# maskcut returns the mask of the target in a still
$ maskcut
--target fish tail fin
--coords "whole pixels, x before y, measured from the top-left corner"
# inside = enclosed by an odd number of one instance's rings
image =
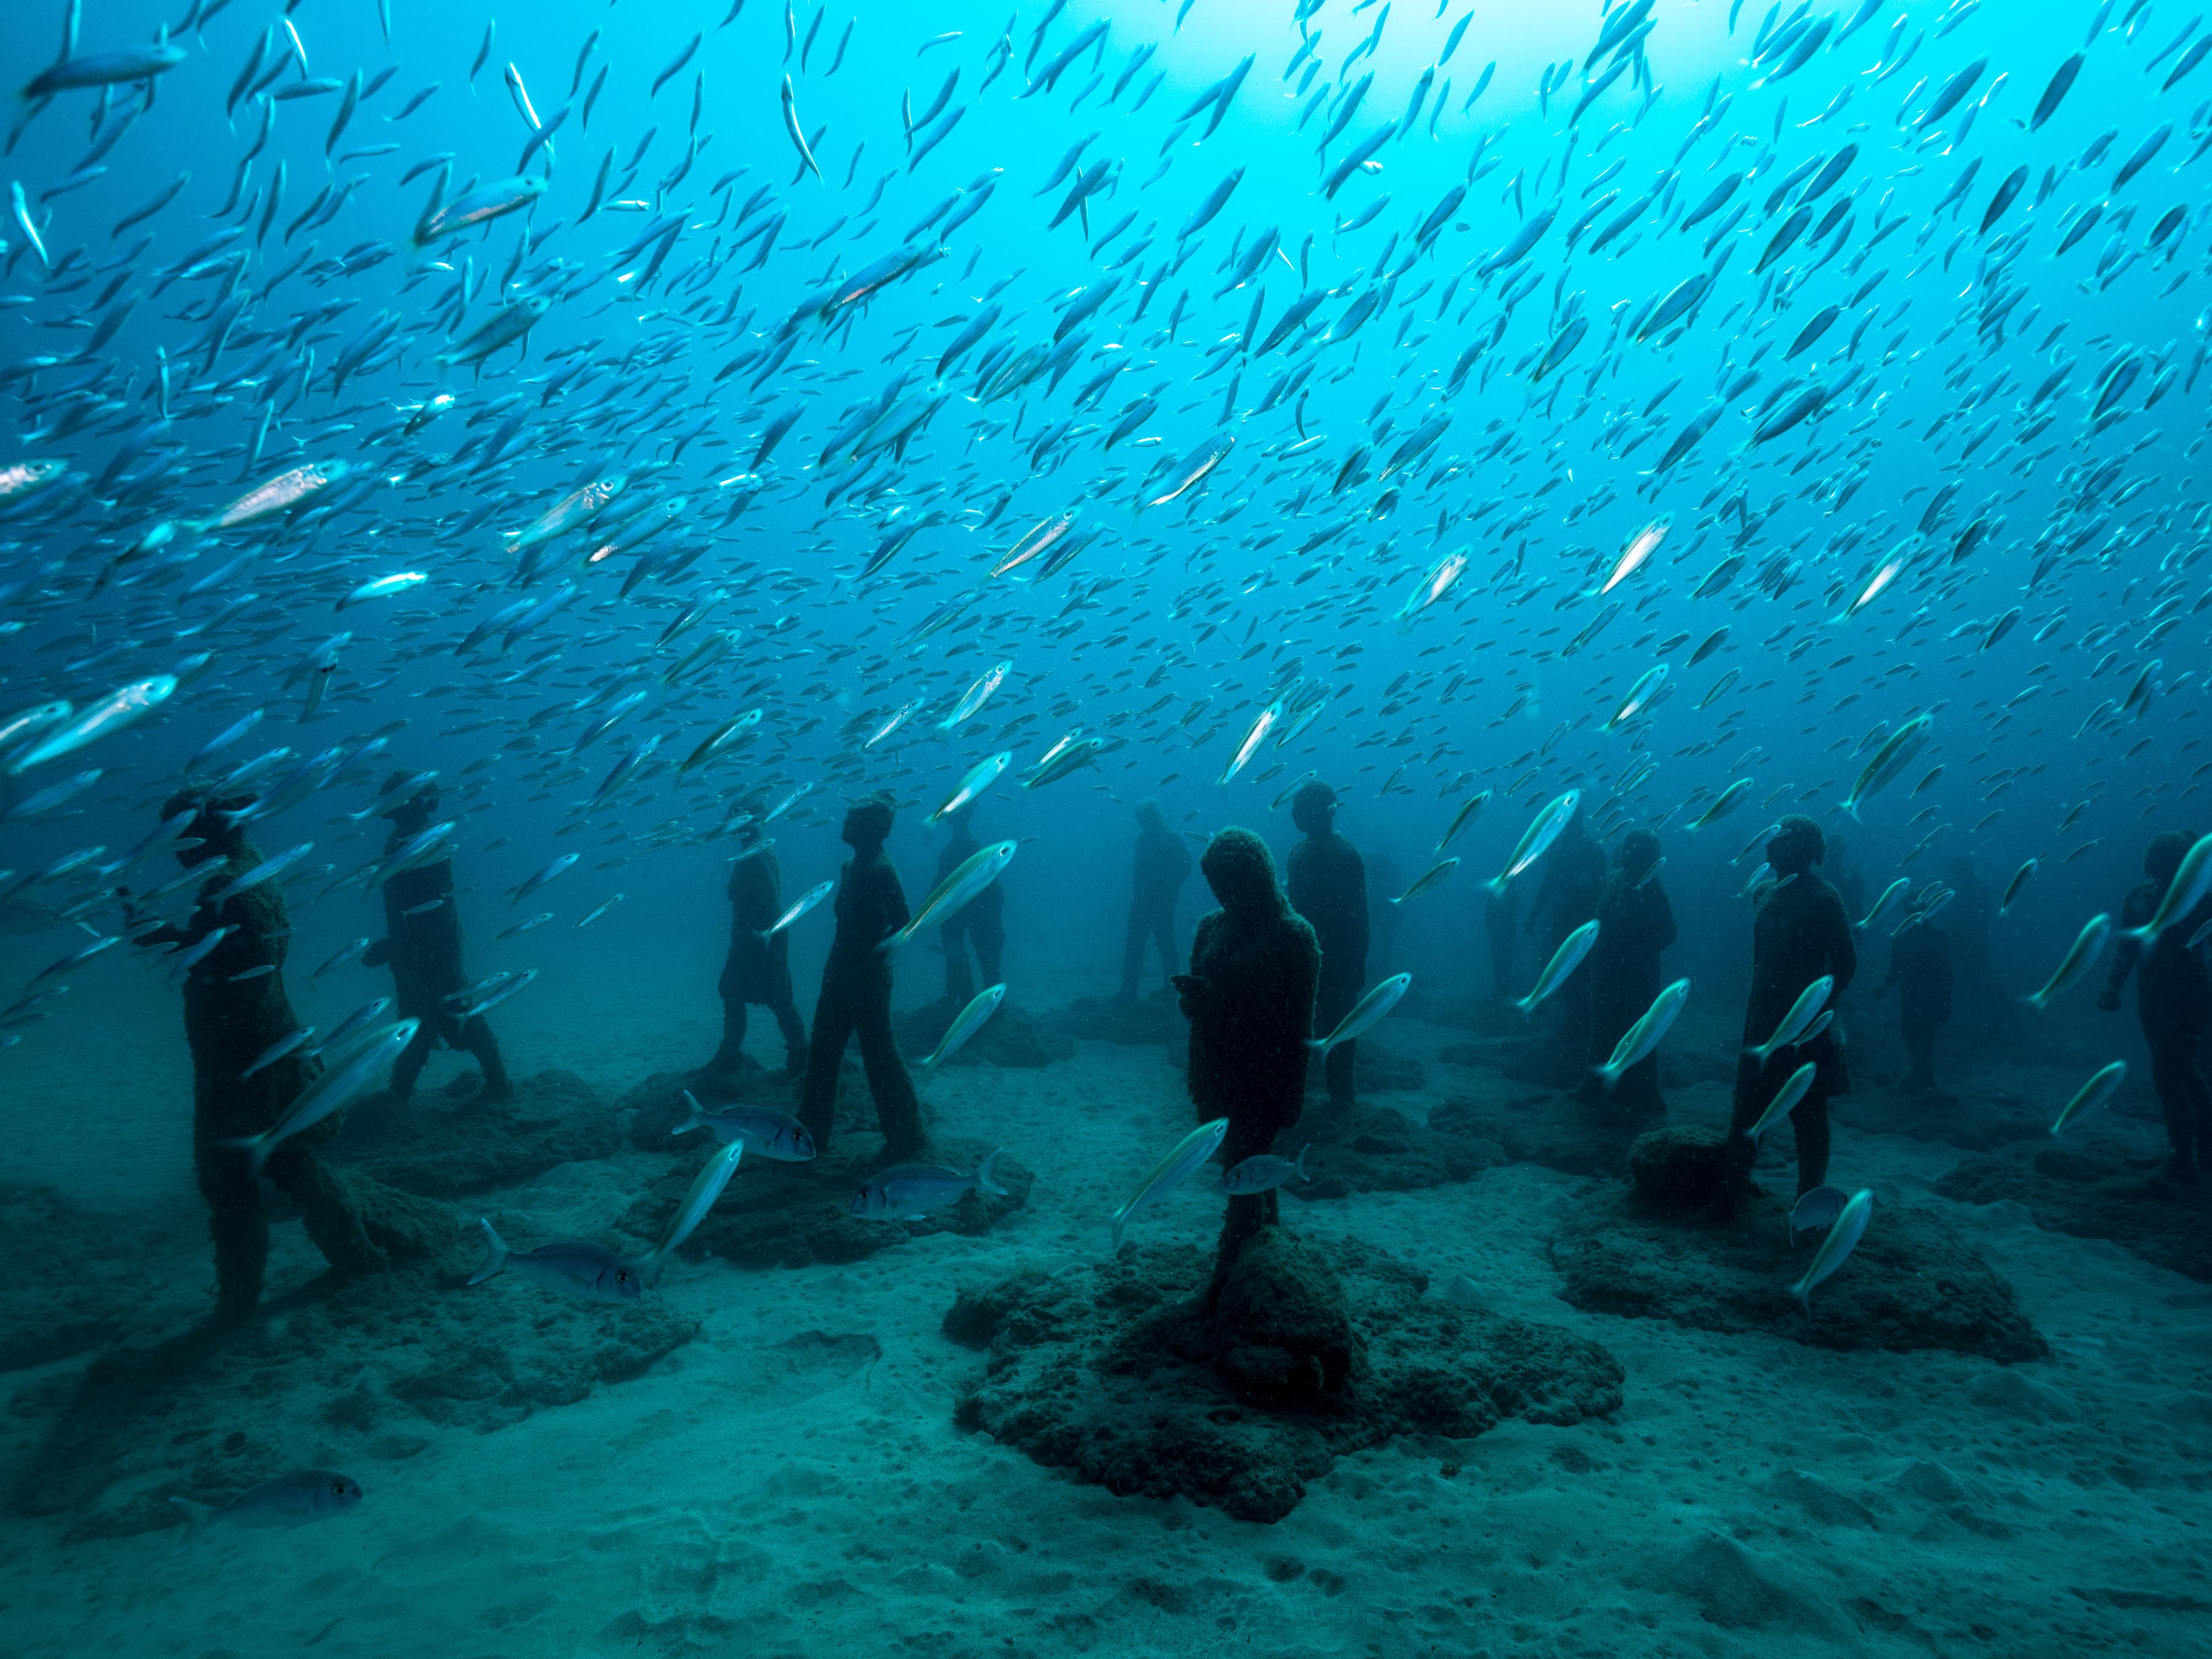
[[[509,1251],[488,1219],[480,1218],[479,1224],[485,1238],[487,1253],[483,1262],[466,1282],[471,1286],[480,1285],[498,1275],[505,1267]]]
[[[1608,1062],[1592,1068],[1593,1074],[1600,1079],[1602,1086],[1609,1093],[1616,1088],[1623,1071]]]
[[[984,1158],[975,1175],[976,1186],[983,1191],[997,1196],[1007,1196],[1007,1190],[991,1177],[991,1170],[1004,1148],[994,1148],[991,1153]]]
[[[1329,1046],[1328,1038],[1310,1038],[1304,1040],[1304,1047],[1318,1053],[1326,1054]]]
[[[1842,810],[1856,823],[1861,821],[1858,808],[1858,803],[1856,797],[1848,797],[1842,804]]]
[[[691,1091],[687,1089],[681,1091],[689,1112],[684,1120],[670,1130],[671,1136],[684,1133],[704,1126],[706,1116],[704,1109]]]
[[[184,1516],[187,1529],[187,1540],[196,1538],[217,1511],[215,1506],[178,1497],[172,1497],[167,1501]]]
[[[1305,1158],[1310,1147],[1310,1142],[1302,1147],[1294,1163],[1294,1171],[1301,1181],[1309,1181],[1310,1177],[1305,1168]]]
[[[1516,1007],[1525,1021],[1532,1017],[1534,1004],[1530,995],[1513,1000],[1510,1006]]]
[[[1112,1242],[1113,1252],[1117,1255],[1122,1241],[1124,1230],[1128,1215],[1128,1210],[1125,1207],[1115,1212],[1112,1224]]]
[[[1505,878],[1502,876],[1491,878],[1483,884],[1485,890],[1493,897],[1502,897],[1508,890],[1508,884]]]

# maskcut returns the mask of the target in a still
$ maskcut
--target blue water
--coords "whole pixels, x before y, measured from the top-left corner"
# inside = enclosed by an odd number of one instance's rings
[[[1543,805],[1573,789],[1601,836],[1657,829],[1700,1042],[1725,1044],[1748,973],[1749,880],[1770,824],[1800,811],[1844,840],[1869,902],[1898,878],[1998,891],[2038,861],[1990,940],[1956,1068],[2034,1056],[2056,1109],[2100,1064],[2128,1058],[2140,1114],[2153,1114],[2134,1022],[2095,1012],[2091,977],[2041,1012],[2016,1012],[2094,914],[2118,911],[2152,834],[2202,832],[2202,706],[2206,97],[2203,27],[2168,4],[1568,5],[1212,0],[781,10],[769,2],[423,7],[416,0],[174,8],[118,0],[84,9],[78,55],[173,42],[184,54],[111,145],[146,82],[18,100],[4,173],[32,223],[0,226],[0,465],[59,464],[0,503],[5,712],[151,683],[150,713],[8,777],[0,864],[24,877],[89,847],[104,852],[9,899],[8,963],[22,979],[123,927],[115,887],[167,879],[168,854],[118,872],[201,746],[257,708],[260,723],[195,771],[203,781],[281,746],[259,787],[336,748],[322,786],[253,830],[264,854],[313,842],[288,875],[294,1002],[325,1030],[387,986],[380,970],[307,971],[381,920],[349,876],[381,856],[383,824],[351,821],[392,768],[438,772],[455,836],[471,975],[536,974],[499,1015],[517,1072],[574,1068],[611,1098],[645,1073],[696,1066],[712,1041],[732,817],[806,793],[773,824],[787,900],[837,874],[843,801],[887,789],[908,898],[931,888],[939,836],[924,821],[980,761],[1007,752],[976,827],[1021,844],[1006,878],[1012,997],[1038,1012],[1115,988],[1135,804],[1155,798],[1191,842],[1238,823],[1289,848],[1288,788],[1310,773],[1336,787],[1379,908],[1426,869],[1462,801],[1492,790],[1449,876],[1393,915],[1387,971],[1411,970],[1426,1018],[1490,991],[1481,893]],[[191,1212],[173,988],[118,947],[7,1022],[30,1178],[107,1207]],[[164,1164],[143,1190],[60,1127],[73,1076],[100,1075],[104,1133],[159,1121]],[[538,125],[533,205],[418,246],[433,203],[510,179]],[[652,533],[594,565],[584,529],[508,545],[572,490],[620,481],[597,522]],[[258,483],[327,462],[345,474],[294,508],[231,530],[211,521]],[[27,83],[56,52],[64,9],[44,0],[8,15],[9,76]],[[989,574],[1032,527],[1066,512],[1084,544],[1062,568]],[[438,356],[520,301],[544,315],[476,369]],[[1845,799],[1883,740],[1926,714],[1928,741],[1863,802]],[[808,1013],[831,924],[826,906],[791,930],[799,1006]],[[1020,782],[1063,736],[1105,740],[1096,764],[1034,789]],[[569,584],[566,605],[460,653],[472,628]],[[758,708],[756,735],[690,771],[677,766],[732,716]],[[939,961],[918,946],[899,965],[902,1007],[933,999]],[[1002,661],[1005,681],[973,718],[947,722],[962,694]],[[1011,388],[1005,366],[1066,337],[1075,349]],[[1150,1164],[1157,1133],[1116,1150],[1109,1187]],[[563,853],[577,864],[519,906],[506,894]],[[940,376],[945,349],[988,304],[998,316]],[[1647,328],[1657,304],[1711,276],[1679,321]],[[1656,526],[1656,550],[1601,593],[1629,544]],[[1680,222],[1734,174],[1736,191],[1692,229]],[[1620,719],[1631,687],[1663,664],[1658,695]],[[362,585],[407,572],[421,582],[343,605]],[[1876,972],[1895,912],[1861,946]],[[1307,319],[1258,349],[1303,293]],[[1094,25],[1097,46],[1034,82]]]

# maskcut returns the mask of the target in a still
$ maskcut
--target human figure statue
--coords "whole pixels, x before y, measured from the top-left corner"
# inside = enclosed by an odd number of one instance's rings
[[[1840,896],[1814,870],[1826,853],[1823,833],[1812,819],[1795,814],[1784,817],[1765,852],[1776,881],[1764,890],[1754,917],[1752,980],[1742,1037],[1747,1048],[1767,1043],[1807,987],[1824,975],[1833,978],[1830,1005],[1848,988],[1856,968],[1856,953]],[[1816,1066],[1814,1081],[1790,1115],[1796,1137],[1799,1195],[1825,1182],[1830,1152],[1829,1100],[1852,1091],[1845,1056],[1832,1027],[1811,1041],[1774,1051],[1763,1066],[1753,1054],[1740,1054],[1729,1134],[1729,1148],[1738,1166],[1747,1174],[1757,1153],[1748,1133],[1774,1095],[1798,1068],[1809,1061]]]
[[[2169,1146],[2165,1177],[2177,1186],[2194,1186],[2205,1160],[2212,1160],[2212,1093],[2199,1066],[2199,1051],[2212,1025],[2212,987],[2202,956],[2188,942],[2212,914],[2212,899],[2164,929],[2147,950],[2139,941],[2121,937],[2097,1006],[2109,1012],[2119,1009],[2123,988],[2131,971],[2137,976],[2137,1015],[2150,1054],[2152,1080],[2164,1114]],[[2140,927],[2153,916],[2196,837],[2168,831],[2152,837],[2142,859],[2146,880],[2130,890],[2124,901],[2119,923],[2123,928]]]
[[[1501,894],[1485,889],[1484,922],[1491,974],[1488,1000],[1492,1005],[1504,1003],[1510,998],[1516,938],[1521,917],[1518,885],[1510,883]]]
[[[732,911],[729,950],[716,987],[725,1012],[720,1047],[703,1069],[710,1076],[729,1077],[748,1063],[743,1051],[750,1005],[765,1006],[772,1013],[783,1039],[787,1073],[796,1077],[805,1070],[807,1051],[805,1030],[795,1005],[789,965],[787,932],[768,933],[783,910],[780,870],[771,842],[765,838],[757,822],[749,822],[738,830],[742,848],[732,865],[726,889]]]
[[[435,856],[392,875],[382,886],[387,935],[372,945],[362,958],[368,966],[391,966],[398,1015],[419,1020],[416,1035],[394,1062],[390,1087],[398,1102],[409,1101],[431,1053],[440,1045],[468,1051],[477,1061],[484,1081],[478,1099],[493,1103],[513,1098],[514,1091],[495,1036],[483,1014],[464,1018],[450,1000],[467,984],[449,845]],[[432,828],[441,796],[434,784],[426,784],[419,792],[390,807],[384,815],[392,825],[385,846],[387,858]],[[387,779],[387,790],[404,784],[404,773]]]
[[[1589,834],[1584,812],[1577,808],[1545,855],[1543,876],[1522,930],[1543,937],[1546,962],[1576,928],[1594,918],[1607,876],[1605,852]],[[1560,1054],[1578,1071],[1590,1043],[1591,979],[1587,957],[1552,994],[1550,1000],[1559,1007],[1557,1040]]]
[[[273,1046],[301,1028],[281,977],[290,933],[288,908],[279,886],[267,880],[215,903],[213,896],[262,862],[262,855],[229,816],[252,805],[251,794],[216,798],[186,789],[163,804],[162,819],[193,810],[179,860],[185,866],[208,869],[198,904],[186,923],[133,933],[136,945],[172,946],[177,955],[199,945],[219,927],[231,930],[187,971],[183,988],[184,1024],[194,1073],[193,1150],[197,1183],[209,1207],[216,1279],[216,1327],[232,1328],[249,1320],[259,1302],[269,1248],[269,1222],[252,1164],[244,1151],[222,1143],[270,1129],[321,1072],[320,1064],[301,1049],[245,1075]],[[277,1145],[262,1171],[299,1207],[309,1237],[336,1273],[378,1270],[388,1265],[348,1184],[312,1150],[337,1133],[341,1120],[335,1115]],[[127,924],[135,927],[147,919],[125,893]]]
[[[1004,893],[996,879],[941,926],[939,935],[945,957],[945,999],[963,1006],[976,994],[979,983],[969,964],[969,949],[971,943],[982,988],[1000,983],[1004,935],[1003,915]],[[972,828],[975,805],[971,802],[947,817],[951,833],[939,856],[936,878],[940,883],[983,846]]]
[[[816,1008],[799,1115],[820,1150],[827,1152],[834,1127],[841,1064],[848,1042],[857,1035],[866,1073],[890,1157],[895,1161],[918,1154],[924,1139],[918,1101],[890,1026],[891,957],[879,946],[909,920],[909,910],[896,870],[883,850],[894,821],[890,801],[878,795],[852,805],[844,821],[841,837],[854,853],[842,869],[834,906],[836,928]]]
[[[1178,897],[1194,865],[1182,837],[1168,827],[1157,800],[1146,799],[1135,811],[1139,829],[1134,849],[1133,890],[1127,921],[1120,1000],[1126,1003],[1136,1000],[1146,944],[1157,946],[1164,978],[1171,981],[1177,970],[1175,914]]]
[[[1971,854],[1961,854],[1948,864],[1945,877],[1957,895],[1948,906],[1947,929],[1951,939],[1955,974],[1969,1022],[1985,1023],[1999,1004],[1990,978],[1990,939],[1995,918],[1995,898],[1981,878]]]
[[[1888,969],[1875,993],[1878,1000],[1894,984],[1900,988],[1900,1033],[1910,1060],[1908,1071],[1899,1087],[1908,1095],[1933,1096],[1940,1092],[1933,1068],[1934,1048],[1941,1029],[1951,1018],[1954,985],[1951,941],[1947,933],[1920,910],[1899,927],[1892,942]]]
[[[1339,798],[1332,787],[1316,781],[1304,785],[1292,799],[1292,821],[1305,838],[1292,847],[1288,860],[1288,896],[1291,906],[1310,925],[1320,943],[1322,959],[1313,1019],[1316,1032],[1325,1036],[1349,1012],[1366,988],[1370,928],[1365,868],[1358,851],[1333,828]],[[1344,1042],[1331,1049],[1322,1067],[1331,1108],[1347,1108],[1355,1100],[1355,1042]]]
[[[1190,1094],[1200,1121],[1229,1120],[1218,1157],[1224,1170],[1273,1148],[1279,1133],[1296,1123],[1301,1114],[1316,994],[1324,957],[1313,927],[1286,902],[1265,842],[1249,830],[1231,827],[1214,836],[1199,864],[1219,908],[1200,919],[1194,935],[1188,974],[1174,977],[1182,1010],[1190,1021],[1188,1077]],[[1210,1310],[1247,1240],[1279,1220],[1278,1194],[1273,1191],[1229,1198],[1208,1305]]]
[[[1668,897],[1657,876],[1662,848],[1656,834],[1638,830],[1625,836],[1597,903],[1598,937],[1586,961],[1590,977],[1591,1024],[1590,1063],[1593,1068],[1607,1064],[1623,1036],[1650,1006],[1663,987],[1661,954],[1676,941],[1677,931]],[[1606,1100],[1624,1114],[1654,1115],[1664,1114],[1656,1051],[1626,1070],[1608,1094],[1594,1072],[1583,1086],[1585,1100]]]

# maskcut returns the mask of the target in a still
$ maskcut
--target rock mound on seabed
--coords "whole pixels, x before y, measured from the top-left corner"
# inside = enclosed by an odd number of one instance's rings
[[[1003,1002],[980,1029],[944,1064],[950,1068],[989,1064],[1001,1067],[1034,1069],[1074,1058],[1076,1048],[1072,1036],[1043,1028],[1027,1011],[1010,1002]],[[933,1053],[965,1005],[946,998],[895,1016],[894,1032],[900,1048],[911,1061]]]
[[[1949,1350],[2008,1363],[2045,1357],[2048,1345],[2017,1304],[2011,1287],[1951,1228],[1931,1214],[1880,1199],[1868,1231],[1846,1263],[1813,1292],[1809,1316],[1791,1292],[1821,1240],[1819,1231],[1790,1241],[1787,1206],[1753,1184],[1735,1194],[1733,1213],[1711,1202],[1717,1189],[1711,1159],[1720,1138],[1711,1130],[1682,1130],[1646,1138],[1632,1156],[1640,1179],[1598,1189],[1547,1242],[1550,1259],[1563,1278],[1562,1299],[1587,1311],[1663,1319],[1693,1328],[1727,1332],[1762,1331],[1811,1346],[1837,1349]]]
[[[620,1140],[612,1109],[571,1071],[549,1070],[517,1082],[513,1099],[487,1103],[473,1091],[482,1082],[477,1073],[464,1073],[440,1094],[419,1094],[404,1104],[386,1091],[368,1097],[349,1108],[341,1133],[331,1144],[325,1156],[404,1192],[448,1199],[520,1184],[564,1162],[604,1159],[617,1150]]]
[[[181,1518],[168,1497],[237,1493],[295,1467],[327,1467],[350,1474],[374,1494],[378,1469],[414,1456],[438,1431],[493,1431],[638,1376],[696,1335],[700,1322],[659,1292],[621,1306],[585,1303],[550,1293],[513,1273],[471,1289],[463,1281],[481,1253],[457,1228],[454,1249],[437,1262],[332,1283],[325,1279],[268,1304],[253,1324],[226,1336],[196,1328],[155,1345],[111,1351],[76,1377],[55,1376],[16,1399],[18,1415],[52,1415],[33,1453],[12,1475],[9,1506],[19,1514],[68,1516],[75,1536],[125,1535],[177,1525]]]
[[[841,1127],[828,1152],[806,1163],[781,1163],[762,1157],[746,1157],[714,1207],[682,1249],[682,1255],[717,1256],[742,1266],[761,1267],[849,1264],[917,1237],[946,1232],[980,1237],[1025,1206],[1035,1176],[1010,1153],[1002,1153],[993,1168],[993,1179],[1006,1190],[1004,1197],[971,1189],[951,1206],[920,1221],[870,1221],[851,1213],[851,1200],[866,1179],[889,1163],[875,1134],[849,1133]],[[675,1140],[690,1152],[653,1180],[617,1224],[646,1246],[658,1239],[687,1190],[711,1144],[696,1133]],[[968,1174],[994,1149],[989,1143],[951,1136],[934,1139],[915,1162],[939,1164]]]
[[[2158,1173],[2154,1143],[2147,1136],[2137,1144],[2106,1135],[2087,1139],[2081,1145],[2052,1145],[2046,1135],[2040,1146],[2025,1145],[1960,1163],[1936,1183],[1936,1191],[1956,1200],[1983,1205],[2008,1199],[2021,1203],[2042,1229],[2079,1237],[2106,1239],[2137,1255],[2198,1281],[2212,1281],[2212,1181],[2191,1187],[2173,1185]]]
[[[1503,1151],[1496,1143],[1437,1131],[1392,1106],[1362,1103],[1341,1109],[1310,1103],[1297,1125],[1279,1135],[1277,1152],[1293,1159],[1304,1146],[1309,1181],[1287,1182],[1284,1192],[1305,1200],[1334,1199],[1360,1192],[1413,1190],[1466,1181],[1504,1160]]]
[[[984,1376],[956,1407],[956,1421],[1121,1495],[1182,1496],[1246,1520],[1272,1522],[1287,1515],[1339,1456],[1413,1432],[1472,1438],[1510,1416],[1565,1425],[1620,1407],[1623,1370],[1609,1350],[1550,1327],[1525,1323],[1425,1295],[1426,1276],[1358,1240],[1323,1244],[1279,1226],[1248,1243],[1211,1316],[1200,1305],[1213,1267],[1211,1249],[1129,1243],[1113,1259],[1051,1274],[1032,1269],[986,1290],[963,1291],[944,1322],[949,1336],[989,1351]]]
[[[117,1219],[96,1216],[51,1187],[25,1182],[0,1182],[0,1250],[16,1269],[0,1279],[0,1373],[40,1365],[115,1341],[142,1323],[145,1305],[159,1291],[151,1259],[141,1240]]]

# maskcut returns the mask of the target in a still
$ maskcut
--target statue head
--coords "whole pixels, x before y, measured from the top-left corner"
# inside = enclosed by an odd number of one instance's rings
[[[1298,830],[1309,836],[1329,833],[1339,803],[1337,793],[1329,786],[1316,780],[1303,785],[1293,796],[1291,808],[1293,823]]]
[[[843,842],[860,853],[872,853],[881,848],[891,831],[895,807],[888,796],[879,793],[855,802],[849,805],[840,836]]]
[[[179,847],[177,854],[179,863],[188,867],[211,860],[241,856],[248,850],[243,826],[232,817],[258,799],[252,793],[216,794],[202,787],[188,787],[175,793],[164,802],[160,812],[164,822],[187,811],[193,815],[181,838],[198,844]]]
[[[428,828],[440,802],[440,791],[434,781],[427,783],[418,791],[389,806],[381,816],[392,821],[398,831],[413,835]],[[386,778],[384,787],[387,792],[402,787],[410,775],[404,770],[396,770]]]
[[[1660,861],[1662,843],[1655,832],[1638,829],[1624,837],[1616,854],[1617,867],[1632,881],[1640,881]]]
[[[1147,799],[1140,803],[1135,810],[1135,816],[1141,827],[1147,831],[1156,831],[1164,830],[1166,826],[1163,811],[1156,799]]]
[[[2148,844],[2143,856],[2142,869],[2147,877],[2162,885],[2170,885],[2196,837],[2187,832],[2168,831],[2154,836]]]
[[[1209,842],[1200,860],[1201,871],[1221,908],[1239,920],[1260,919],[1280,913],[1285,905],[1271,855],[1262,838],[1249,830],[1233,827],[1218,831]]]
[[[1778,878],[1804,873],[1824,860],[1826,854],[1825,836],[1817,823],[1809,817],[1794,814],[1784,817],[1767,846],[1767,860]]]

